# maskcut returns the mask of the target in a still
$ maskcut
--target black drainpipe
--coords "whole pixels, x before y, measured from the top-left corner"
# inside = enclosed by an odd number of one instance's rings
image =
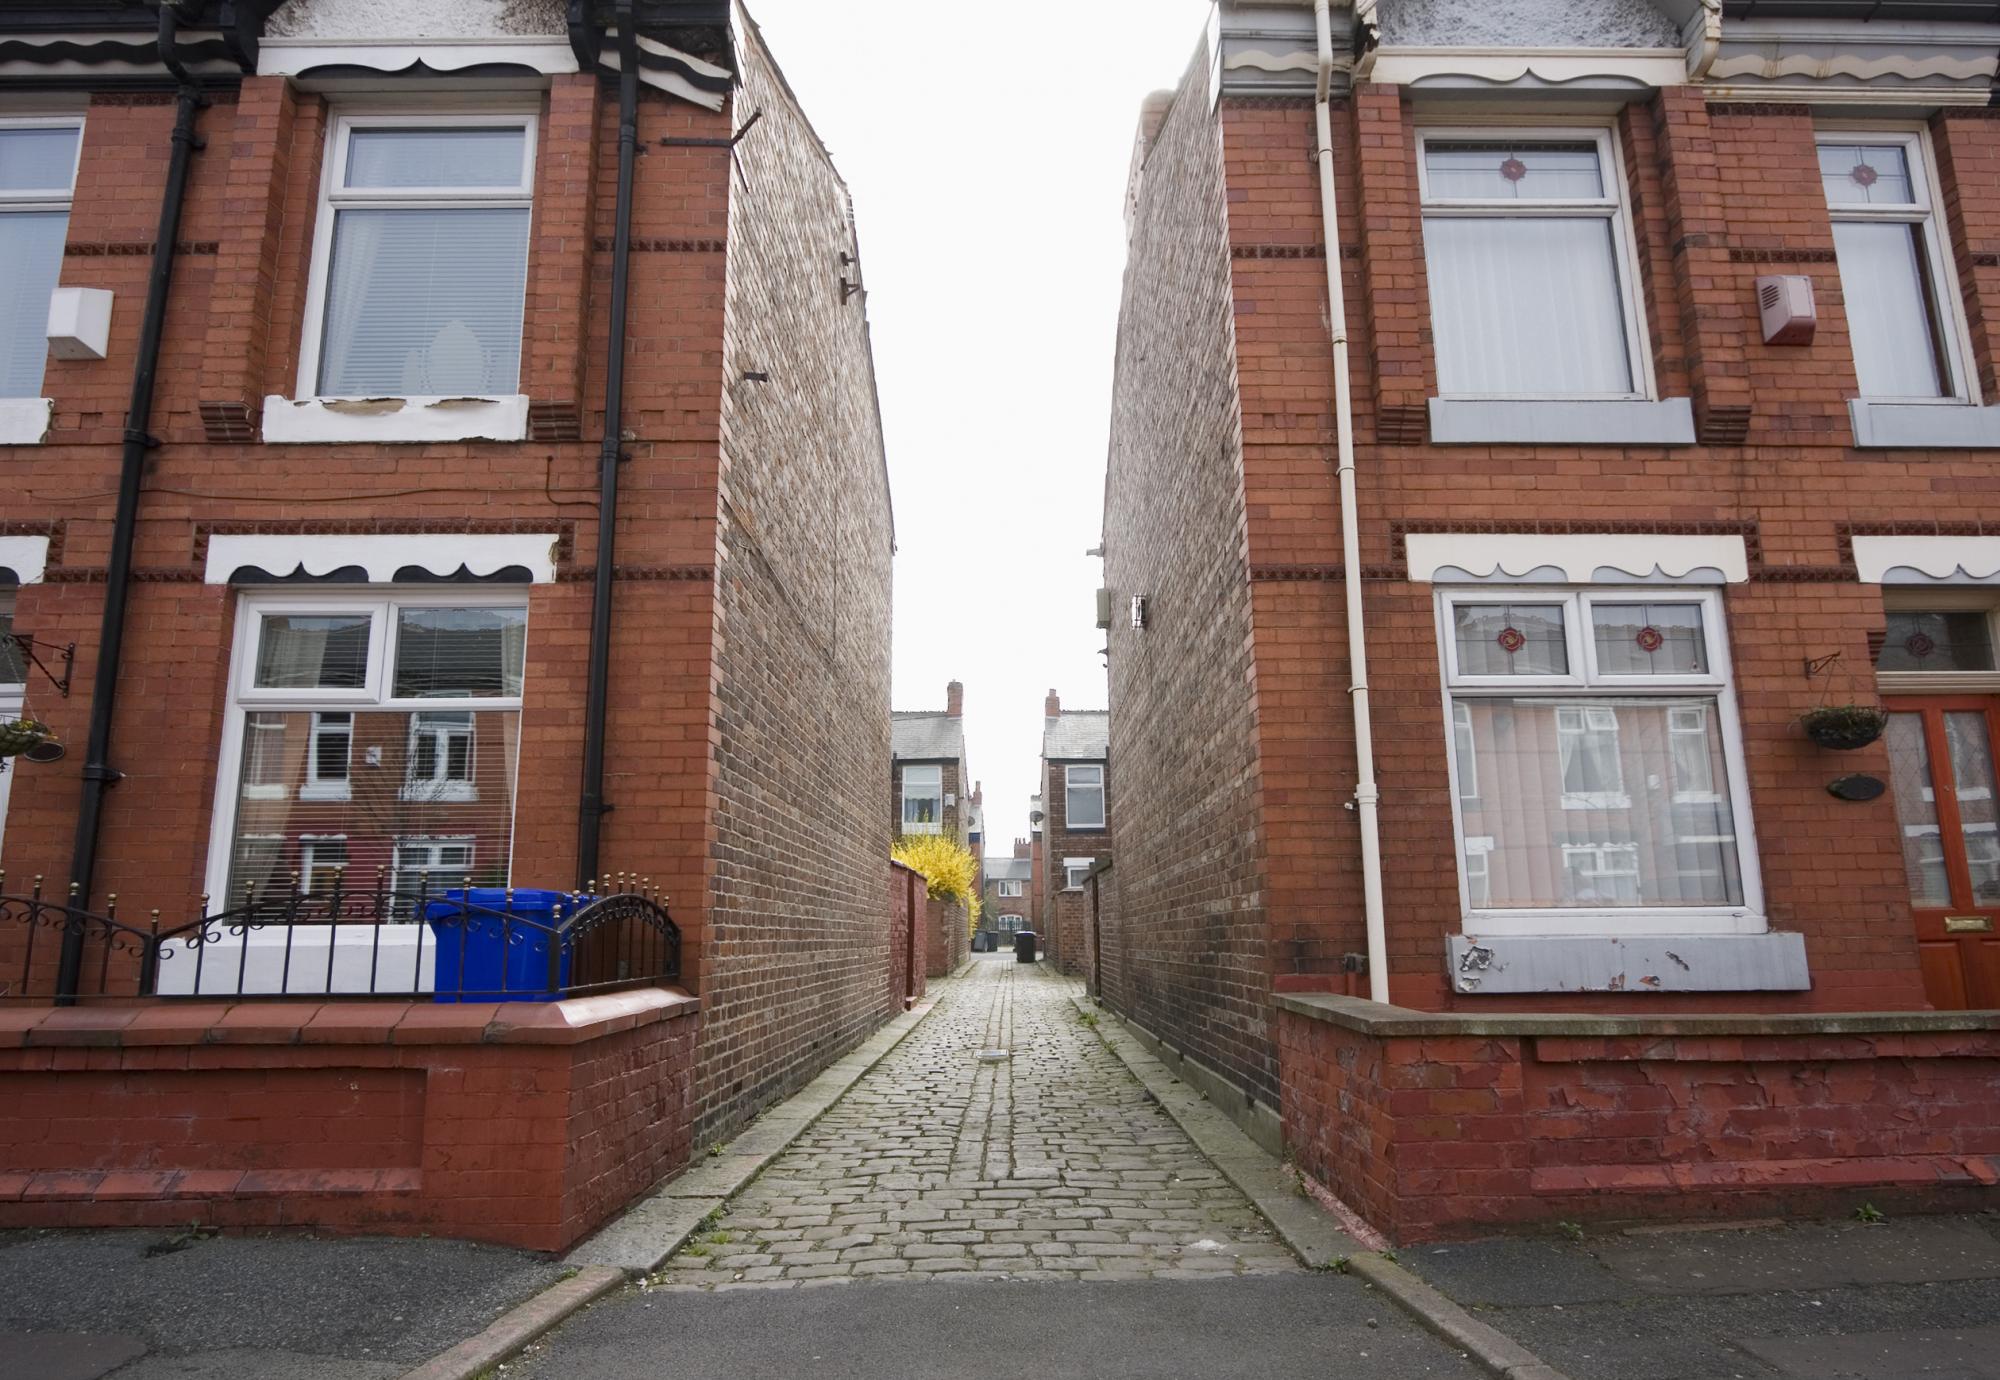
[[[105,790],[124,775],[110,765],[109,752],[132,564],[137,513],[147,452],[159,443],[148,433],[162,336],[191,156],[204,143],[195,135],[196,114],[205,104],[198,81],[180,63],[175,53],[178,16],[171,0],[159,6],[158,44],[161,60],[179,83],[177,112],[124,433],[120,480],[106,576],[106,590],[92,692],[91,714],[70,875],[76,905],[90,906]],[[64,932],[57,985],[58,1004],[73,1004],[79,985],[85,936],[79,927]]]
[[[619,62],[619,148],[603,440],[600,454],[599,521],[593,599],[578,843],[577,887],[588,887],[600,875],[601,819],[612,807],[604,801],[604,769],[619,467],[622,457],[622,423],[633,188],[636,158],[639,63],[631,0],[621,0],[617,7]]]

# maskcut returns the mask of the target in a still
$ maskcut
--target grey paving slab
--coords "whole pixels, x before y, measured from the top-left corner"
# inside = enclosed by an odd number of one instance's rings
[[[1000,1281],[958,1275],[913,1290],[842,1285],[786,1291],[630,1292],[599,1304],[533,1348],[509,1370],[508,1380],[705,1380],[806,1376],[829,1380],[1155,1380],[1159,1377],[1255,1377],[1259,1380],[1322,1380],[1343,1375],[1378,1380],[1470,1380],[1487,1375],[1352,1278],[1302,1271],[1189,1282],[1158,1279],[1103,1283]]]
[[[1963,1279],[2000,1279],[2000,1242],[1981,1222],[1964,1218],[1911,1218],[1888,1223],[1810,1223],[1774,1229],[1630,1235],[1591,1244],[1590,1253],[1611,1273],[1646,1293],[1674,1294],[1755,1292],[1880,1284],[1910,1284]]]
[[[46,1380],[97,1380],[145,1353],[146,1343],[131,1336],[0,1331],[0,1358],[10,1373]]]
[[[112,1373],[120,1380],[168,1375],[342,1377],[370,1380],[377,1371],[395,1375],[486,1326],[492,1319],[557,1279],[558,1263],[526,1253],[445,1240],[230,1236],[192,1240],[182,1249],[161,1251],[176,1238],[171,1231],[0,1232],[0,1331],[131,1337],[149,1353],[145,1359]],[[11,1368],[0,1351],[0,1373],[34,1375]],[[247,1357],[263,1355],[261,1372]]]
[[[1779,1338],[1746,1338],[1740,1342],[1745,1350],[1787,1376],[1810,1380],[2000,1380],[2000,1326],[1952,1331],[1904,1330],[1797,1339]]]

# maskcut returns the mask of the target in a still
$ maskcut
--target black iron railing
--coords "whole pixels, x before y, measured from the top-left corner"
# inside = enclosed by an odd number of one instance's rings
[[[621,874],[590,892],[552,893],[513,889],[433,886],[427,878],[414,889],[392,887],[380,876],[374,889],[346,889],[340,879],[325,892],[303,893],[294,885],[247,890],[241,905],[218,911],[181,923],[164,923],[157,909],[141,924],[119,916],[115,894],[101,914],[45,895],[39,876],[28,894],[8,894],[0,871],[0,998],[63,1001],[84,997],[320,998],[358,996],[401,996],[442,1001],[545,1000],[679,980],[682,938],[663,897],[647,881]],[[59,956],[65,940],[81,940],[84,956],[75,991],[59,991]]]

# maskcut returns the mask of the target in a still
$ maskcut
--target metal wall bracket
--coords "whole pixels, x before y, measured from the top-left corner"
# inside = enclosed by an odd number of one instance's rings
[[[20,650],[26,660],[45,676],[63,699],[70,697],[76,643],[60,644],[41,642],[24,633],[6,634]],[[36,648],[55,653],[54,659],[60,661],[63,672],[59,678],[37,654]]]

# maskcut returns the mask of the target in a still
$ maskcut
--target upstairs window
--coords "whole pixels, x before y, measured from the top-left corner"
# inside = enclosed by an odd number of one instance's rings
[[[1065,827],[1070,830],[1102,830],[1106,823],[1106,815],[1103,766],[1088,765],[1066,767],[1066,794]]]
[[[82,130],[77,120],[9,120],[0,123],[0,259],[8,268],[0,278],[0,399],[41,397],[47,352],[47,327],[50,299],[60,277]]]
[[[905,834],[935,834],[941,832],[943,803],[942,768],[937,765],[912,765],[903,768],[902,779],[903,784],[902,829]]]
[[[997,883],[997,895],[1004,898],[1018,898],[1024,896],[1024,883],[1019,880],[1002,880]]]
[[[1419,165],[1425,248],[1439,390],[1447,398],[1629,399],[1648,396],[1647,362],[1633,282],[1632,238],[1617,160],[1607,131],[1515,131],[1431,131],[1421,136]]]
[[[346,118],[337,120],[330,139],[313,274],[313,302],[301,363],[301,392],[324,397],[511,395],[518,390],[530,223],[535,122],[524,115]]]
[[[1760,929],[1741,752],[1718,597],[1704,590],[1452,590],[1439,594],[1448,695],[1448,732],[1468,933],[1722,932]]]
[[[1065,860],[1065,890],[1082,890],[1095,863],[1095,858],[1070,858]]]
[[[1949,306],[1949,271],[1943,252],[1921,134],[1897,135],[1823,135],[1818,144],[1819,171],[1829,209],[1860,394],[1867,399],[1958,400],[1967,397],[1955,318]]]

